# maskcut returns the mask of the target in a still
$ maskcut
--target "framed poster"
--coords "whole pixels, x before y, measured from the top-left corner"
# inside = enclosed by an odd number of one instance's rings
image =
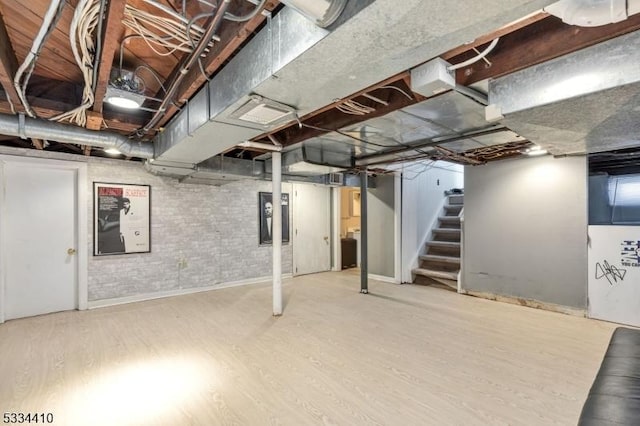
[[[151,189],[149,185],[134,185],[94,182],[93,192],[94,204],[94,256],[135,253],[145,253],[150,252],[150,193]]]
[[[272,193],[263,192],[259,192],[258,196],[259,222],[259,244],[262,245],[272,244],[272,222],[273,206]],[[281,193],[282,217],[282,243],[289,243],[289,193]]]

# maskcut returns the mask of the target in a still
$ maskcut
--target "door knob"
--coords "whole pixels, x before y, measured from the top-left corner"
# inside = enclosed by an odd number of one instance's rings
[[[72,248],[69,248],[67,251],[68,255],[74,255],[76,252],[76,250]]]

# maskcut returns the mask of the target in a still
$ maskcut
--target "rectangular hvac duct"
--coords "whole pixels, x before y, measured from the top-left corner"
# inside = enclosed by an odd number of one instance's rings
[[[155,139],[157,159],[193,164],[197,164],[232,147],[238,143],[252,138],[275,126],[294,119],[293,114],[275,114],[292,108],[253,94],[253,90],[279,70],[326,36],[329,32],[316,26],[294,10],[286,8],[271,20],[270,26],[259,32],[238,55],[217,74],[215,78],[201,89],[183,109],[167,126],[166,130]],[[258,117],[252,123],[251,117]]]
[[[640,46],[640,31],[621,36],[559,58],[522,70],[489,82],[489,101],[492,106],[497,106],[504,118],[501,122],[517,133],[555,154],[595,152],[631,147],[640,144],[640,74],[640,50],[632,46]]]

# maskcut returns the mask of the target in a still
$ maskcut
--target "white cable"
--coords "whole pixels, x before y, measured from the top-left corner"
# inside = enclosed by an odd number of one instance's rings
[[[83,127],[86,125],[86,110],[93,105],[95,98],[92,89],[93,76],[94,42],[93,34],[98,24],[100,7],[99,1],[93,0],[80,0],[76,8],[70,27],[70,32],[69,36],[74,57],[82,73],[84,82],[83,96],[81,105],[71,110],[51,118],[51,120],[60,121],[67,120]]]
[[[30,117],[36,117],[29,105],[25,94],[20,86],[20,81],[24,72],[31,64],[35,60],[36,55],[52,21],[54,19],[61,0],[52,0],[46,13],[43,19],[43,23],[32,44],[32,46],[25,59],[16,72],[14,79],[14,86],[24,106],[27,113]]]
[[[472,64],[482,59],[495,48],[499,40],[499,37],[492,41],[490,45],[482,52],[478,55],[465,61],[455,65],[452,65],[447,68],[450,72],[467,66]]]

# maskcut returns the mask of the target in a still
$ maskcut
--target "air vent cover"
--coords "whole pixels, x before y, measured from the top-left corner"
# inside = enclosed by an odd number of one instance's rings
[[[264,126],[269,126],[292,119],[296,109],[255,95],[250,97],[249,101],[233,112],[229,117]]]

